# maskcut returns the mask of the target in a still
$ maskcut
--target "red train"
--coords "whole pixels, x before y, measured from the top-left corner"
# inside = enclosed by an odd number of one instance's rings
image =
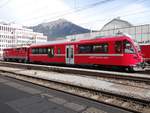
[[[118,37],[113,37],[99,38],[87,40],[83,40],[71,42],[72,41],[60,43],[35,44],[25,48],[20,48],[4,49],[3,56],[5,61],[13,60],[22,61],[34,62],[49,63],[65,64],[82,65],[93,65],[114,66],[124,68],[128,70],[140,69],[144,68],[143,61],[143,59],[138,45],[134,43],[134,41],[130,38],[126,36],[116,36]]]
[[[141,52],[143,56],[145,62],[149,63],[150,65],[150,44],[142,44],[140,45],[141,49]]]
[[[4,49],[3,52],[3,59],[6,61],[11,61],[24,62],[28,62],[29,60],[29,47],[15,47],[17,48],[12,48]]]

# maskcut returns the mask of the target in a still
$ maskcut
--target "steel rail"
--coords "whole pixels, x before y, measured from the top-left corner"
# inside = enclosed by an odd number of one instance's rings
[[[52,71],[62,73],[76,74],[90,76],[100,77],[107,78],[120,79],[134,81],[150,83],[150,74],[149,76],[145,74],[141,74],[141,76],[137,76],[137,73],[127,73],[119,72],[109,71],[105,71],[89,69],[76,68],[68,67],[52,66],[43,65],[31,64],[18,63],[10,62],[0,62],[0,66],[12,67],[16,67],[20,68],[29,69],[39,70],[48,71]]]

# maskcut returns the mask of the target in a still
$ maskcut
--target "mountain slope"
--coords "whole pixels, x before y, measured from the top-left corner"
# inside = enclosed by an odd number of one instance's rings
[[[64,19],[60,19],[58,20],[46,23],[38,24],[40,25],[30,27],[32,30],[33,28],[33,31],[42,33],[47,36],[48,36],[48,40],[52,40],[58,37],[63,37],[67,35],[77,34],[90,32],[90,30],[83,28],[68,21]]]

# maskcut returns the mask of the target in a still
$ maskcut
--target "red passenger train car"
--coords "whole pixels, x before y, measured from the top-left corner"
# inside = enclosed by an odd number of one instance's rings
[[[111,66],[115,66],[127,69],[128,70],[132,70],[137,69],[144,68],[143,63],[143,59],[138,45],[134,43],[134,41],[130,38],[126,36],[119,36],[115,37],[109,37],[84,40],[76,41],[72,42],[58,43],[37,44],[33,45],[30,46],[29,55],[29,61],[32,62],[52,63],[71,64],[76,65],[96,65]]]
[[[4,49],[3,52],[3,59],[6,61],[13,61],[24,62],[28,62],[29,58],[29,47],[18,47],[16,48],[12,48]]]
[[[116,36],[112,37],[108,37],[91,39],[86,40],[72,41],[61,42],[40,44],[34,44],[29,47],[24,47],[8,49],[4,49],[4,60],[9,61],[9,60],[26,62],[27,61],[35,63],[35,62],[46,63],[68,64],[77,65],[93,65],[112,66],[124,68],[128,70],[140,69],[144,68],[142,55],[141,54],[138,44],[137,44],[130,38],[126,36]]]

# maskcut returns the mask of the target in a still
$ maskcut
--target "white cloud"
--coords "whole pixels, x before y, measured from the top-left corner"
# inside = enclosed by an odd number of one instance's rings
[[[125,7],[123,9],[120,9],[118,11],[117,10],[115,15],[120,15],[120,16],[128,16],[129,15],[132,16],[132,14],[134,14],[137,13],[138,14],[139,12],[143,12],[149,9],[145,7],[142,4],[132,4]],[[134,15],[133,16],[134,16]]]
[[[62,0],[9,0],[10,2],[6,5],[0,9],[0,15],[1,15],[0,19],[6,21],[14,21],[17,23],[25,25],[33,25],[38,24],[42,22],[46,22],[58,19],[59,18],[64,18],[76,24],[81,25],[84,27],[94,29],[99,29],[110,20],[119,16],[123,19],[125,19],[134,23],[138,22],[141,23],[142,21],[146,21],[146,22],[150,21],[148,14],[137,13],[139,12],[143,12],[149,9],[149,8],[144,5],[137,2],[133,3],[126,3],[126,4],[121,1],[117,1],[102,5],[89,9],[88,9],[74,13],[69,13],[74,10],[71,6],[71,5],[67,3]]]
[[[88,27],[90,28],[99,30],[102,26],[114,18],[119,17],[121,17],[121,19],[124,19],[134,24],[139,24],[137,23],[141,24],[140,23],[144,24],[144,22],[147,22],[148,24],[148,20],[150,23],[150,16],[147,15],[149,14],[144,13],[150,9],[146,7],[142,4],[134,3],[133,4],[125,5],[126,6],[121,6],[117,7],[117,9],[110,6],[111,7],[107,6],[107,8],[109,7],[109,10],[106,10],[106,11],[102,9],[99,9],[93,13],[93,15],[89,13],[89,16],[85,17],[86,18],[85,21],[85,25],[84,23],[83,21],[83,26]],[[89,19],[87,18],[89,17]],[[112,8],[112,11],[111,9]]]
[[[63,1],[59,0],[11,0],[11,2],[6,6],[0,12],[1,15],[5,15],[2,13],[6,12],[5,13],[8,17],[7,16],[7,20],[12,21],[8,19],[10,18],[13,18],[14,21],[18,23],[27,24],[33,24],[38,23],[45,19],[51,18],[65,11],[70,9]]]

